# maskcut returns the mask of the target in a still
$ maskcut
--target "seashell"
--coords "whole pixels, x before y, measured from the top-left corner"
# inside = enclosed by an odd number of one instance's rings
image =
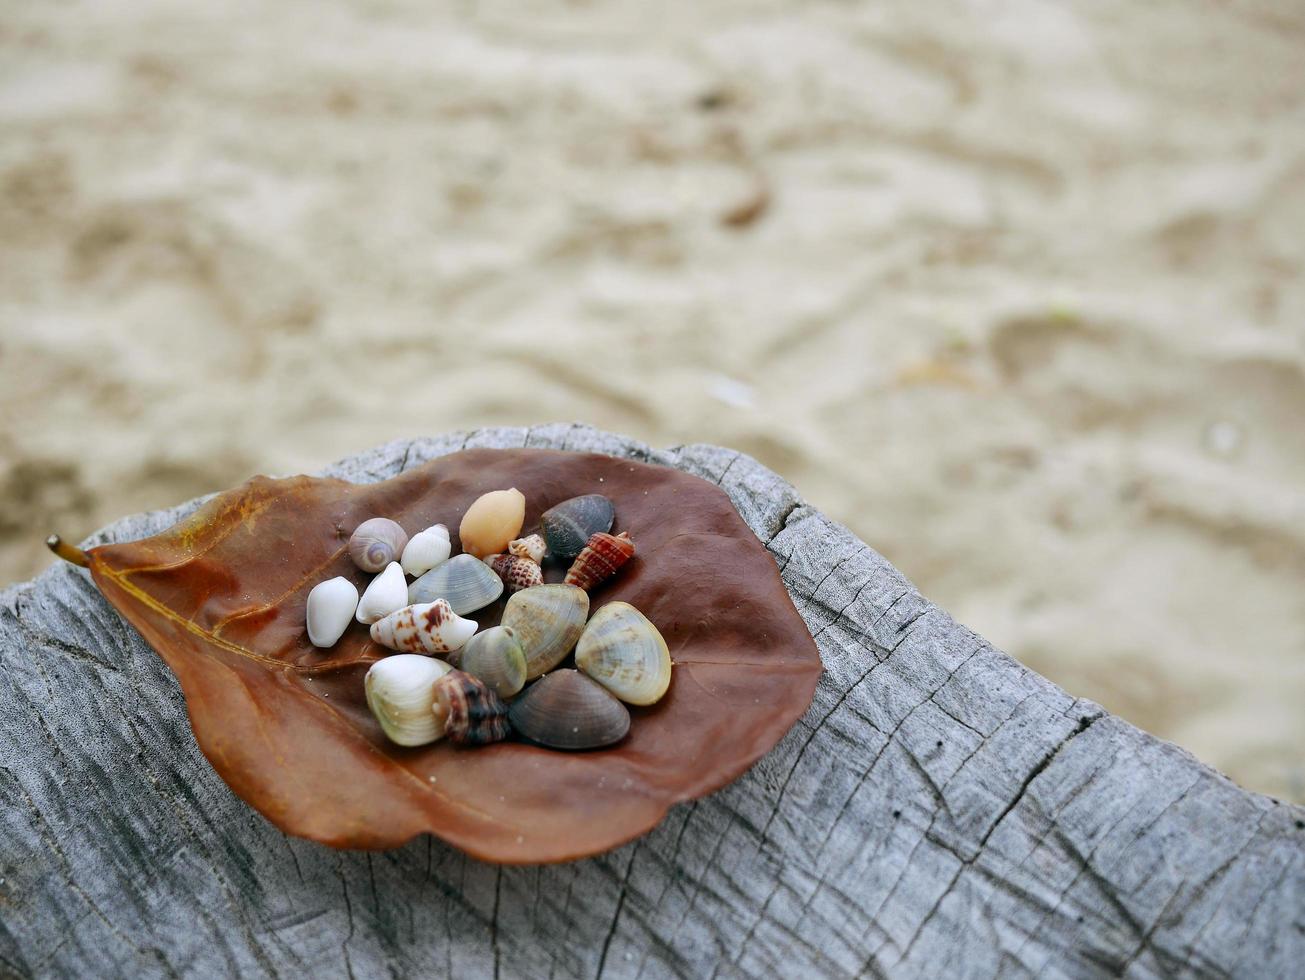
[[[510,734],[507,706],[492,689],[476,677],[459,670],[451,670],[435,682],[432,712],[437,726],[442,727],[449,740],[457,744],[470,745],[481,745],[503,740]]]
[[[307,597],[306,616],[307,630],[310,641],[315,646],[325,648],[333,646],[343,634],[348,625],[352,621],[359,602],[359,593],[354,584],[344,577],[338,576],[315,585]]]
[[[508,546],[508,552],[513,555],[527,559],[537,564],[541,564],[546,552],[546,543],[543,537],[536,533],[510,542]]]
[[[509,594],[531,587],[543,584],[543,574],[540,565],[528,559],[510,554],[500,554],[487,557],[484,561],[502,580]]]
[[[366,588],[357,607],[356,614],[357,621],[364,624],[370,624],[408,605],[408,586],[399,562],[395,561],[389,564]]]
[[[549,553],[559,558],[573,559],[585,546],[593,533],[610,531],[614,518],[613,502],[598,493],[568,499],[554,506],[541,515],[541,525]]]
[[[475,621],[458,617],[444,599],[438,599],[432,602],[409,605],[372,624],[370,634],[373,641],[391,649],[410,653],[444,654],[461,649],[476,631],[478,625]]]
[[[631,718],[624,705],[594,681],[575,670],[565,669],[546,674],[508,707],[511,725],[522,736],[540,744],[557,749],[578,750],[606,746],[621,740],[627,734]]]
[[[510,541],[518,535],[524,521],[525,497],[518,489],[511,489],[488,492],[473,502],[464,515],[459,530],[463,551],[478,558],[504,551]]]
[[[479,609],[495,601],[504,591],[504,582],[484,563],[468,553],[454,557],[430,570],[408,586],[407,595],[411,603],[429,602],[439,598],[446,599],[456,614],[462,615]]]
[[[451,551],[450,536],[447,527],[442,524],[437,524],[416,534],[409,540],[402,553],[401,564],[406,574],[416,578],[448,559]]]
[[[397,744],[405,746],[425,745],[438,739],[444,734],[443,722],[434,712],[434,689],[437,681],[452,669],[448,664],[430,657],[407,654],[384,657],[372,665],[365,676],[364,685],[367,704],[387,737]]]
[[[634,705],[650,705],[661,699],[670,684],[672,665],[667,645],[655,625],[632,605],[617,601],[602,606],[590,620],[578,642],[576,650],[576,666],[621,700]]]
[[[579,554],[565,576],[565,583],[578,586],[587,591],[611,577],[634,555],[635,545],[626,532],[614,536],[605,532],[595,532],[589,539],[585,547]]]
[[[518,693],[524,685],[526,677],[526,661],[514,631],[510,627],[497,626],[474,635],[460,652],[460,669],[483,682],[501,697],[510,697]]]
[[[391,562],[398,561],[408,541],[408,536],[398,524],[390,519],[377,517],[365,521],[356,528],[348,542],[348,551],[355,564],[364,571],[375,573],[381,571]]]
[[[523,590],[512,595],[506,604],[501,623],[513,630],[525,656],[527,668],[527,680],[537,677],[553,668],[569,654],[583,630],[589,607],[589,595],[577,587],[561,584],[547,584]]]

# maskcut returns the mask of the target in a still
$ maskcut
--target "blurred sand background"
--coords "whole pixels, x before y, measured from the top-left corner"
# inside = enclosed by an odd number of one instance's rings
[[[1305,802],[1305,4],[1296,0],[936,4],[551,2],[5,3],[0,32],[0,581],[22,580],[50,563],[40,541],[53,528],[74,539],[125,513],[172,504],[264,472],[307,471],[384,440],[463,427],[579,419],[663,445],[708,440],[751,452],[889,557],[958,618],[1061,684],[1184,746],[1254,789]]]

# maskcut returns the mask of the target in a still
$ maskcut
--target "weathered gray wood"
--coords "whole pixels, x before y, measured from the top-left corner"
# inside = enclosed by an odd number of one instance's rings
[[[710,798],[679,807],[648,836],[602,858],[556,867],[502,869],[478,863],[426,837],[390,854],[341,853],[283,836],[231,794],[195,748],[177,685],[161,662],[101,599],[83,572],[63,564],[0,594],[0,801],[0,971],[23,976],[430,975],[562,977],[1160,975],[1299,976],[1305,960],[1305,811],[1241,790],[1185,753],[1059,690],[952,621],[866,545],[801,501],[792,487],[744,455],[704,445],[660,451],[582,426],[554,425],[525,429],[495,429],[386,445],[331,467],[335,475],[374,481],[464,446],[548,446],[601,451],[676,466],[721,483],[773,554],[822,651],[827,670],[806,718],[745,777]],[[123,519],[93,540],[120,540],[156,533],[196,506]]]

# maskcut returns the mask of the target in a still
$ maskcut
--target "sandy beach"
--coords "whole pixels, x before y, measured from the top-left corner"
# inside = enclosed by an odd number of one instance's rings
[[[51,562],[40,543],[51,529],[76,539],[118,516],[230,486],[255,473],[311,472],[344,455],[393,438],[492,424],[580,420],[657,443],[716,442],[752,453],[893,561],[957,618],[1056,682],[1183,746],[1250,788],[1305,803],[1305,7],[1298,3],[908,5],[893,10],[768,3],[306,3],[177,6],[155,3],[4,5],[0,45],[0,582],[22,581]]]

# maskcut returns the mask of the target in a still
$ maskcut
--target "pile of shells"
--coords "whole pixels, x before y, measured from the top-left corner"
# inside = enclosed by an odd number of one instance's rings
[[[525,518],[525,495],[513,488],[485,493],[466,510],[458,530],[463,553],[454,556],[448,527],[438,523],[409,537],[397,522],[378,516],[360,523],[349,540],[347,552],[360,570],[376,574],[360,596],[356,585],[342,575],[320,583],[309,592],[306,612],[308,640],[317,647],[332,648],[354,621],[368,626],[371,642],[395,652],[373,663],[365,678],[366,702],[387,737],[400,746],[420,746],[445,738],[458,745],[484,745],[516,735],[541,746],[580,751],[614,744],[626,736],[632,719],[626,706],[655,704],[669,689],[672,665],[667,645],[654,624],[628,602],[610,601],[590,614],[590,592],[615,576],[634,556],[635,544],[628,533],[611,534],[616,512],[610,499],[596,493],[563,501],[540,515],[540,532],[520,537]],[[499,625],[481,631],[468,616],[507,595]],[[544,584],[544,561],[569,562],[563,584]],[[574,654],[574,669],[562,666]]]

